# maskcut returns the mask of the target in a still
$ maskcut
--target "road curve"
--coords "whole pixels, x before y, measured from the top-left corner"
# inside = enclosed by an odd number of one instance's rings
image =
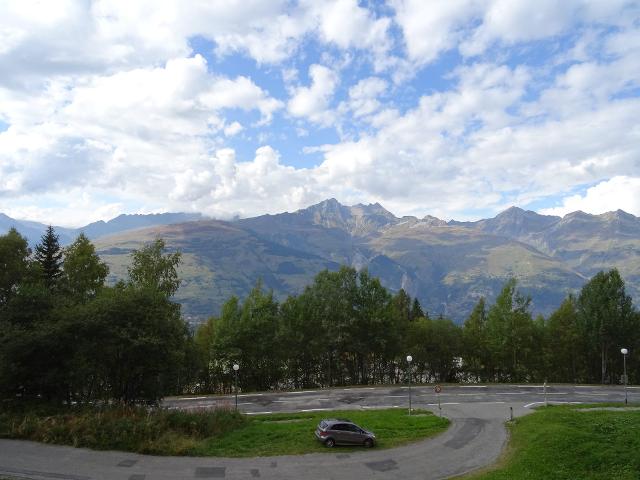
[[[545,394],[543,386],[519,385],[493,385],[489,386],[446,386],[440,396],[441,411],[432,387],[418,387],[411,390],[414,408],[428,408],[451,419],[452,425],[447,431],[433,438],[395,449],[355,451],[337,448],[329,453],[242,459],[218,458],[159,457],[117,452],[104,452],[12,440],[0,440],[0,474],[32,479],[89,480],[128,480],[225,478],[230,479],[370,479],[443,479],[488,465],[497,459],[507,439],[504,423],[513,412],[514,416],[526,414],[535,406],[545,402]],[[250,414],[259,414],[263,412],[394,407],[405,408],[408,401],[409,389],[394,387],[390,388],[355,388],[267,394],[251,394],[239,396],[239,408]],[[547,388],[546,397],[547,402],[582,402],[622,401],[624,392],[616,387],[554,385]],[[170,398],[165,403],[170,408],[203,408],[235,402],[234,396]],[[640,388],[629,388],[629,401],[640,402]]]

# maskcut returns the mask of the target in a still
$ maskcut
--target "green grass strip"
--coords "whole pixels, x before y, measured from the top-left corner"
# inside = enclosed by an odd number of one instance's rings
[[[636,480],[640,479],[640,411],[630,409],[602,410],[603,405],[577,406],[573,405],[543,407],[531,415],[516,419],[510,427],[511,437],[508,452],[496,470],[463,478],[470,480],[537,480]]]

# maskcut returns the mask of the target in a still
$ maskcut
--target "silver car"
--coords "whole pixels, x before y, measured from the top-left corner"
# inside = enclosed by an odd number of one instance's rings
[[[349,420],[343,419],[325,419],[320,422],[315,432],[316,438],[327,447],[331,448],[336,445],[361,445],[367,448],[372,448],[375,444],[376,438],[373,433],[363,429]]]

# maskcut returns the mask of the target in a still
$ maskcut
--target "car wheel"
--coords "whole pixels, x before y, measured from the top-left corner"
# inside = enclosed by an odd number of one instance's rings
[[[373,443],[374,444],[372,439],[366,439],[364,442],[364,446],[365,448],[369,448],[373,447]]]
[[[331,448],[335,446],[335,440],[332,438],[328,438],[324,443],[326,447]]]

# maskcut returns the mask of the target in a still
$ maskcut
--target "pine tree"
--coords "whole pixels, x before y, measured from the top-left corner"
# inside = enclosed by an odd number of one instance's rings
[[[53,289],[56,285],[58,279],[62,273],[62,261],[63,251],[59,243],[59,237],[55,232],[52,226],[49,226],[45,234],[41,237],[41,241],[35,248],[35,260],[40,265],[42,272],[42,277],[46,285],[49,289]]]
[[[417,297],[414,300],[413,305],[411,309],[411,313],[410,317],[412,321],[423,317],[428,318],[428,314],[425,314]]]

